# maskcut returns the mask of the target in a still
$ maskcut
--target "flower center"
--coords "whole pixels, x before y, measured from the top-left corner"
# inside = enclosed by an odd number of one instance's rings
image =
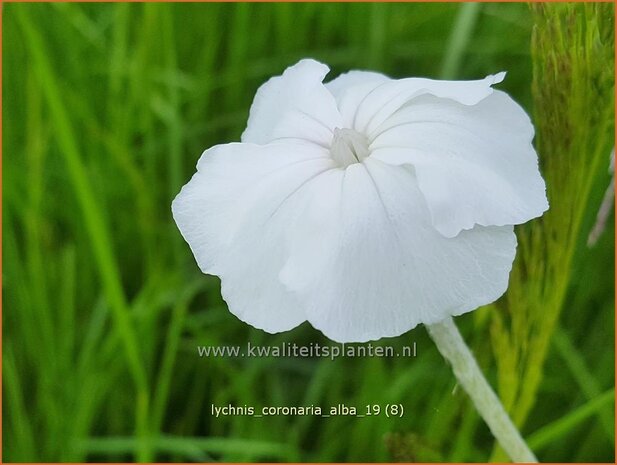
[[[333,158],[340,166],[344,168],[352,164],[360,162],[370,154],[368,146],[368,141],[366,136],[352,129],[342,128],[335,128],[332,142],[330,152]]]

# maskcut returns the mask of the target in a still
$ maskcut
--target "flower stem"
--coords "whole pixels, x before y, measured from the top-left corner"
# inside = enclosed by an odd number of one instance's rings
[[[430,325],[426,325],[429,333],[443,357],[449,362],[456,377],[473,401],[476,408],[497,440],[513,462],[537,463],[537,459],[525,442],[495,393],[485,378],[469,348],[464,341],[453,320],[450,316],[444,321]]]

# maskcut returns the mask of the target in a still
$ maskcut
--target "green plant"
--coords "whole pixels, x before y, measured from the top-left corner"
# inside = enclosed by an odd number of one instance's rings
[[[502,86],[532,112],[530,37],[534,21],[539,25],[533,49],[536,61],[550,51],[545,22],[570,10],[595,25],[602,43],[612,47],[612,5],[547,5],[532,15],[524,4],[267,4],[168,4],[4,3],[3,8],[3,461],[122,461],[126,460],[191,461],[383,461],[397,457],[418,460],[485,461],[494,442],[460,390],[453,391],[452,375],[422,328],[385,343],[398,347],[416,341],[419,355],[412,359],[244,359],[198,358],[196,345],[328,342],[307,326],[273,337],[247,327],[226,311],[217,279],[202,275],[172,222],[169,205],[205,147],[239,138],[254,91],[262,81],[307,55],[333,64],[333,75],[351,68],[379,69],[394,76],[476,78],[506,69],[510,73]],[[613,104],[598,97],[609,81],[588,82],[602,68],[612,71],[591,31],[580,37],[579,48],[599,59],[582,58],[569,86],[576,90],[576,106],[565,108],[554,103],[534,104],[539,154],[566,153],[573,164],[559,172],[543,163],[554,213],[574,202],[581,219],[573,238],[577,251],[559,279],[560,300],[568,303],[561,314],[554,351],[546,347],[533,395],[538,400],[528,412],[523,432],[535,441],[542,461],[613,461],[614,451],[611,390],[614,382],[613,287],[614,226],[610,224],[596,247],[587,251],[584,243],[606,184],[613,112],[601,137],[601,113]],[[531,308],[514,317],[501,307],[503,330],[513,348],[496,350],[502,398],[509,399],[509,379],[517,379],[527,362],[517,355],[528,338],[549,337],[542,312],[554,312],[559,299],[521,287],[531,260],[521,253],[507,302],[528,302],[535,295],[533,332],[525,327]],[[402,403],[407,412],[403,418],[224,417],[212,417],[209,404],[229,404],[273,405]],[[496,374],[488,331],[498,323],[491,308],[457,319],[485,372]],[[548,118],[576,122],[577,139],[566,143],[545,135],[554,125]],[[556,77],[536,66],[536,89],[547,93]],[[576,176],[577,194],[562,191],[567,183],[558,176]],[[521,252],[532,239],[532,231],[521,231]],[[535,275],[545,280],[542,260],[535,258]],[[571,251],[552,246],[564,265]],[[567,220],[552,212],[552,229]],[[569,203],[561,208],[556,197],[565,195]]]

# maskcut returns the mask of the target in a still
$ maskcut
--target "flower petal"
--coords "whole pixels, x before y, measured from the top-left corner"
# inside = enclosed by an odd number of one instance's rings
[[[353,128],[368,135],[373,131],[394,113],[415,98],[421,95],[428,94],[438,97],[451,99],[465,105],[474,105],[492,93],[491,85],[501,82],[505,76],[503,72],[496,75],[490,75],[482,80],[470,81],[455,81],[435,80],[420,78],[409,78],[384,82],[368,94],[359,104]]]
[[[400,110],[373,131],[372,157],[394,164],[412,164],[415,168],[420,189],[427,201],[434,226],[447,237],[456,236],[461,230],[470,229],[476,225],[497,226],[523,223],[542,214],[548,207],[544,182],[538,169],[538,159],[531,143],[535,131],[525,111],[504,92],[496,91],[475,105],[464,105],[452,100],[428,96],[420,96]]]
[[[461,314],[493,301],[505,292],[516,246],[516,240],[512,227],[477,227],[454,238],[445,238],[431,226],[430,215],[411,167],[393,166],[368,158],[362,163],[351,165],[339,175],[336,171],[320,177],[320,193],[297,221],[289,258],[280,274],[281,281],[291,290],[296,292],[305,309],[309,321],[331,339],[341,342],[358,342],[399,335],[422,323],[433,323],[451,315]]]
[[[340,112],[343,119],[343,127],[352,128],[354,119],[359,105],[369,93],[381,84],[392,79],[380,73],[365,71],[351,71],[340,75],[333,80],[325,84],[326,88],[334,95]]]
[[[328,66],[311,59],[303,59],[295,65],[287,68],[281,76],[273,77],[258,89],[251,107],[247,127],[241,138],[242,142],[264,144],[278,139],[295,138],[308,140],[325,147],[329,145],[332,138],[332,130],[336,127],[341,127],[341,120],[334,97],[324,86],[322,82],[329,70]]]
[[[236,143],[217,146],[205,152],[198,163],[198,171],[175,199],[172,205],[173,216],[183,236],[190,246],[203,273],[220,275],[222,293],[232,313],[245,322],[269,332],[277,332],[291,329],[306,320],[304,313],[293,296],[279,283],[278,274],[286,256],[285,248],[287,224],[291,219],[282,213],[293,214],[296,210],[287,206],[294,193],[316,176],[335,166],[325,150],[310,144],[275,143],[266,145]]]

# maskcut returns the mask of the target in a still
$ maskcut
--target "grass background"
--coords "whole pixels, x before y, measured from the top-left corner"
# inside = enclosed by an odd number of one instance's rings
[[[504,69],[509,73],[501,87],[533,113],[531,40],[534,18],[526,4],[2,4],[3,11],[3,414],[3,461],[12,461],[430,461],[485,461],[495,456],[492,438],[422,328],[383,343],[399,346],[417,342],[417,359],[199,359],[196,345],[328,342],[307,324],[275,337],[238,322],[221,301],[218,278],[201,275],[171,218],[170,202],[190,176],[201,152],[211,145],[239,140],[255,90],[264,80],[308,55],[331,65],[332,77],[351,68],[375,69],[395,77],[478,78]],[[614,217],[597,245],[589,249],[585,241],[610,178],[604,166],[594,174],[583,221],[564,294],[565,301],[548,348],[533,407],[518,423],[542,461],[614,461]],[[211,417],[209,405],[354,405],[402,403],[406,411],[404,418]],[[492,381],[505,394],[509,379],[526,379],[507,363],[510,352],[490,338],[496,307],[456,319]]]

